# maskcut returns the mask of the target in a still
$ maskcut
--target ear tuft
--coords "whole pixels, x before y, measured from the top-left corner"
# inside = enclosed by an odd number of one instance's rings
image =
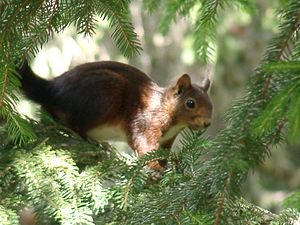
[[[203,88],[205,92],[207,92],[210,86],[210,80],[207,78],[206,78],[202,81],[202,85],[201,85]]]
[[[181,94],[184,89],[190,88],[191,84],[191,79],[189,75],[187,74],[183,74],[177,81],[176,85],[176,89],[178,94]]]

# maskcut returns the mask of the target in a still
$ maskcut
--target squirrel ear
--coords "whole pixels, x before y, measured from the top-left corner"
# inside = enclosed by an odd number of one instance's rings
[[[210,86],[210,80],[207,78],[206,78],[202,81],[202,85],[201,85],[203,88],[205,92],[207,92]]]
[[[181,94],[183,90],[189,88],[191,85],[191,79],[189,75],[185,74],[183,75],[178,79],[175,87],[176,89],[177,94]]]

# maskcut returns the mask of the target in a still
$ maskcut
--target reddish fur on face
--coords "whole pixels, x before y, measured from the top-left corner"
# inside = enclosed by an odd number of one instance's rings
[[[99,142],[104,138],[111,138],[105,131],[112,131],[112,136],[121,136],[139,156],[151,151],[157,150],[160,146],[170,148],[178,132],[185,127],[198,128],[210,125],[212,110],[212,105],[207,92],[209,82],[203,87],[191,83],[190,75],[184,74],[178,79],[175,85],[165,88],[160,87],[141,71],[131,66],[117,62],[107,61],[82,64],[64,73],[55,79],[47,81],[36,76],[26,62],[19,71],[22,76],[22,87],[26,95],[31,99],[42,105],[53,117],[83,136],[91,138]],[[149,165],[152,169],[163,171],[165,163],[154,162]]]

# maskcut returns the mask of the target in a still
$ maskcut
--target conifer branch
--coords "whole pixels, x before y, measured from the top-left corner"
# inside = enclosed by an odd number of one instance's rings
[[[124,189],[124,193],[123,204],[125,209],[127,208],[129,200],[129,196],[130,190],[133,184],[133,182],[138,172],[141,170],[142,166],[143,165],[141,165],[137,167],[134,171],[129,180],[125,186]]]
[[[282,39],[281,43],[278,49],[279,49],[278,53],[274,56],[273,56],[271,60],[276,62],[277,61],[281,60],[284,54],[285,50],[289,48],[290,44],[289,44],[291,40],[300,29],[300,10],[299,10],[294,13],[296,14],[295,18],[290,26],[289,30],[285,33],[283,34],[285,35]],[[267,78],[264,84],[264,86],[262,90],[262,97],[264,97],[267,91],[271,81],[272,77],[273,77],[273,73],[270,73]]]
[[[239,194],[239,187],[248,170],[262,162],[268,152],[268,147],[275,142],[284,127],[281,123],[271,136],[264,137],[258,140],[251,135],[251,124],[256,117],[260,114],[268,99],[275,93],[277,89],[269,85],[270,92],[266,93],[264,97],[260,96],[263,89],[267,74],[262,71],[257,71],[254,75],[255,83],[251,83],[248,87],[248,94],[237,104],[232,107],[232,111],[229,114],[231,124],[217,137],[211,147],[213,157],[207,162],[201,162],[200,169],[194,175],[195,178],[188,183],[186,187],[181,190],[167,191],[163,194],[179,200],[175,203],[173,202],[167,203],[168,199],[159,200],[162,196],[155,198],[155,202],[159,202],[161,207],[167,212],[163,215],[167,217],[174,214],[184,203],[192,208],[196,205],[205,205],[207,201],[218,202],[216,212],[214,216],[214,223],[219,224],[223,222],[221,216],[225,209],[232,210],[231,205],[226,203],[232,203]],[[293,38],[298,29],[294,27],[294,31],[289,36],[289,22],[283,21],[277,37],[274,38],[266,54],[266,59],[262,61],[262,65],[273,61],[275,55],[280,58],[297,38]],[[193,198],[188,196],[184,196],[186,192],[192,193],[196,195],[196,193],[201,193],[201,199],[197,201]],[[149,209],[153,214],[158,212],[154,210],[152,205],[142,211],[146,213]],[[293,6],[290,10],[299,11],[300,7]],[[293,3],[297,5],[299,1],[294,0]],[[294,20],[289,13],[289,20]],[[135,215],[134,222],[139,221]],[[154,222],[155,215],[151,215]],[[236,163],[228,163],[233,160]],[[216,196],[221,196],[218,200]],[[224,218],[225,221],[229,218]],[[152,221],[149,218],[148,222]]]
[[[277,61],[281,59],[286,49],[290,46],[290,41],[294,42],[296,40],[292,40],[295,35],[295,32],[298,32],[300,25],[299,21],[300,17],[300,13],[299,8],[295,11],[296,18],[290,26],[287,32],[283,32],[284,36],[283,37],[281,32],[279,35],[280,39],[275,41],[276,45],[272,44],[272,48],[266,58],[268,63],[268,60]],[[254,104],[259,104],[259,99],[263,99],[267,93],[271,81],[273,77],[273,73],[270,73],[267,77],[263,84],[261,91],[261,95],[256,99]],[[275,138],[277,138],[280,134],[284,124],[281,122],[278,126],[274,133],[267,139],[265,145],[264,143],[264,148],[268,149],[268,146],[272,144]],[[225,198],[225,194],[227,191],[227,187],[226,185],[222,193],[221,198],[215,219],[215,225],[219,224],[220,218],[224,203]],[[246,110],[244,111],[245,115],[243,116],[246,120],[250,121],[254,119],[254,112],[253,114],[254,106],[251,110],[246,105],[242,107]],[[247,121],[243,123],[243,129],[242,127],[243,133],[249,129]],[[244,134],[241,134],[241,140],[248,138],[242,135]],[[257,76],[261,75],[261,70],[255,74]],[[230,149],[236,144],[230,143]],[[248,146],[242,140],[242,145]],[[231,173],[228,174],[228,180],[231,176]],[[228,132],[231,131],[229,127]],[[236,117],[240,119],[240,116]]]
[[[18,208],[28,200],[38,207],[37,212],[62,223],[93,224],[124,224],[124,220],[130,224],[193,224],[193,223],[218,225],[229,221],[248,222],[248,217],[254,215],[255,224],[271,224],[271,220],[284,225],[284,216],[291,218],[292,213],[288,212],[283,216],[273,214],[256,206],[241,202],[237,198],[240,194],[240,187],[249,169],[259,164],[268,153],[270,144],[277,143],[284,126],[286,118],[280,117],[269,133],[254,137],[251,132],[251,125],[256,117],[261,114],[267,103],[280,89],[295,81],[297,75],[288,74],[292,79],[288,81],[278,82],[277,71],[265,71],[261,69],[254,74],[254,82],[249,85],[246,97],[233,107],[229,115],[231,124],[213,141],[206,141],[193,134],[184,136],[182,152],[173,155],[181,162],[172,170],[166,171],[160,184],[144,191],[147,184],[142,167],[150,161],[169,157],[158,152],[147,155],[129,166],[124,161],[116,159],[116,155],[104,157],[94,157],[99,149],[74,138],[63,138],[59,131],[42,131],[38,138],[50,136],[49,145],[39,145],[32,150],[39,142],[29,143],[26,149],[11,150],[11,146],[0,145],[0,167],[2,171],[0,189],[12,191],[12,196],[24,194],[17,204]],[[99,15],[103,19],[108,19],[113,30],[112,36],[122,51],[129,55],[137,51],[138,41],[129,18],[128,4],[129,0],[116,1],[112,0],[91,1],[77,0],[73,2],[76,6],[71,5],[68,1],[33,1],[25,0],[14,8],[10,8],[9,23],[12,26],[3,28],[0,37],[0,45],[1,59],[4,63],[1,69],[0,110],[9,122],[4,129],[0,129],[0,135],[10,133],[25,142],[24,134],[29,134],[28,128],[14,110],[14,103],[17,98],[13,92],[18,86],[16,77],[13,71],[15,59],[27,57],[31,52],[35,53],[39,44],[43,44],[54,32],[66,27],[75,22],[78,30],[92,34],[95,25],[94,16]],[[261,68],[267,63],[287,60],[295,43],[299,42],[299,1],[292,0],[283,14],[285,19],[281,25],[278,34],[271,44]],[[205,0],[201,2],[203,8],[198,13],[200,19],[195,24],[203,23],[204,36],[199,46],[210,51],[210,46],[201,44],[214,42],[218,13],[231,1],[223,0]],[[176,5],[166,4],[174,8],[170,15],[183,15],[188,12],[196,1],[176,0]],[[5,193],[0,193],[0,217],[10,215],[17,221],[16,210],[11,210],[4,201]],[[52,162],[63,161],[63,166],[50,166],[49,157]],[[234,0],[235,4],[248,4],[248,0]],[[28,6],[21,10],[24,15],[16,14],[22,4]],[[0,2],[1,11],[11,1]],[[21,41],[13,40],[13,36],[29,38]],[[78,6],[84,9],[81,15],[76,14]],[[300,90],[295,83],[295,88],[286,93],[290,94],[294,90]],[[6,224],[18,224],[11,219]],[[12,188],[8,185],[16,185],[18,188]],[[152,5],[158,1],[149,1]],[[170,16],[168,24],[173,20]],[[294,107],[294,115],[298,112]],[[248,212],[247,216],[241,215]],[[89,147],[92,153],[88,152]],[[65,209],[69,210],[66,214]]]
[[[178,225],[182,225],[182,224],[179,219],[178,216],[179,215],[174,214],[173,216],[175,220]]]
[[[142,157],[142,159],[141,159],[136,162],[137,164],[132,167],[130,171],[131,173],[129,180],[128,180],[123,189],[125,189],[124,190],[123,197],[124,195],[122,206],[123,204],[124,208],[127,208],[129,200],[129,196],[132,188],[133,188],[134,183],[138,178],[139,173],[142,173],[142,171],[141,171],[143,167],[147,166],[147,164],[161,159],[166,158],[166,154],[160,150],[161,151],[151,152],[150,152]]]
[[[112,9],[110,3],[108,2],[103,2],[103,3],[108,10],[111,18],[111,24],[109,25],[115,29],[113,33],[112,32],[112,37],[116,42],[117,46],[121,49],[126,56],[131,57],[135,54],[139,52],[141,49],[140,43],[138,39],[137,40],[137,35],[133,30],[133,28],[131,24],[127,21],[121,18],[125,16],[124,12],[128,11],[127,10],[123,8],[118,12]]]
[[[222,211],[223,211],[224,203],[226,200],[227,191],[230,184],[231,179],[233,172],[232,174],[232,170],[229,174],[229,175],[224,186],[224,188],[221,194],[221,197],[219,201],[217,211],[215,216],[214,225],[218,225],[221,219]]]
[[[5,63],[4,68],[4,74],[3,72],[4,79],[2,85],[2,87],[0,99],[0,109],[1,111],[3,106],[4,108],[4,101],[7,83],[8,81],[8,68],[7,63]]]
[[[22,61],[25,59],[30,52],[33,52],[33,50],[37,45],[37,43],[41,42],[45,42],[45,41],[48,37],[52,35],[53,29],[55,27],[52,22],[53,22],[53,19],[58,12],[59,3],[58,0],[54,0],[54,5],[52,9],[51,8],[51,13],[49,17],[46,21],[46,27],[43,29],[41,29],[41,32],[37,32],[37,34],[33,35],[34,34],[30,34],[30,42],[28,43],[26,43],[26,48],[22,53],[21,57]]]
[[[19,224],[19,217],[15,211],[0,204],[0,217],[1,225],[6,225]]]
[[[197,3],[196,1],[184,0],[168,0],[163,3],[165,3],[163,7],[164,13],[160,23],[159,28],[163,35],[167,35],[166,34],[169,30],[170,25],[177,20],[178,15],[183,16],[183,17],[190,12],[191,8]]]
[[[13,23],[17,14],[18,14],[18,10],[15,10],[13,14],[7,22],[4,27],[4,31],[3,29],[2,32],[0,43],[0,52],[2,51],[3,45],[7,34],[9,29],[11,29],[14,24]],[[25,1],[21,3],[23,4],[19,7],[20,10],[23,6],[24,8],[23,3],[27,1]],[[6,5],[6,7],[10,7],[8,6]]]
[[[153,13],[156,9],[157,10],[159,6],[162,2],[162,0],[144,0],[143,2],[146,9],[149,13]]]
[[[283,119],[277,126],[275,130],[276,131],[272,133],[274,134],[270,137],[268,142],[265,147],[268,148],[274,141],[275,140],[279,138],[277,137],[281,135],[279,134],[281,134],[285,124],[285,122]]]

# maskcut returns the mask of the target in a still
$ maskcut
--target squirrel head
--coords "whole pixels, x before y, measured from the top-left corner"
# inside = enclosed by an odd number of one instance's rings
[[[174,118],[176,123],[186,124],[189,128],[193,129],[197,129],[210,126],[212,115],[212,104],[207,92],[210,86],[210,80],[206,78],[202,83],[201,86],[196,84],[192,84],[190,76],[185,74],[179,78],[174,86],[170,88],[171,94],[175,97],[176,101],[174,112]]]

